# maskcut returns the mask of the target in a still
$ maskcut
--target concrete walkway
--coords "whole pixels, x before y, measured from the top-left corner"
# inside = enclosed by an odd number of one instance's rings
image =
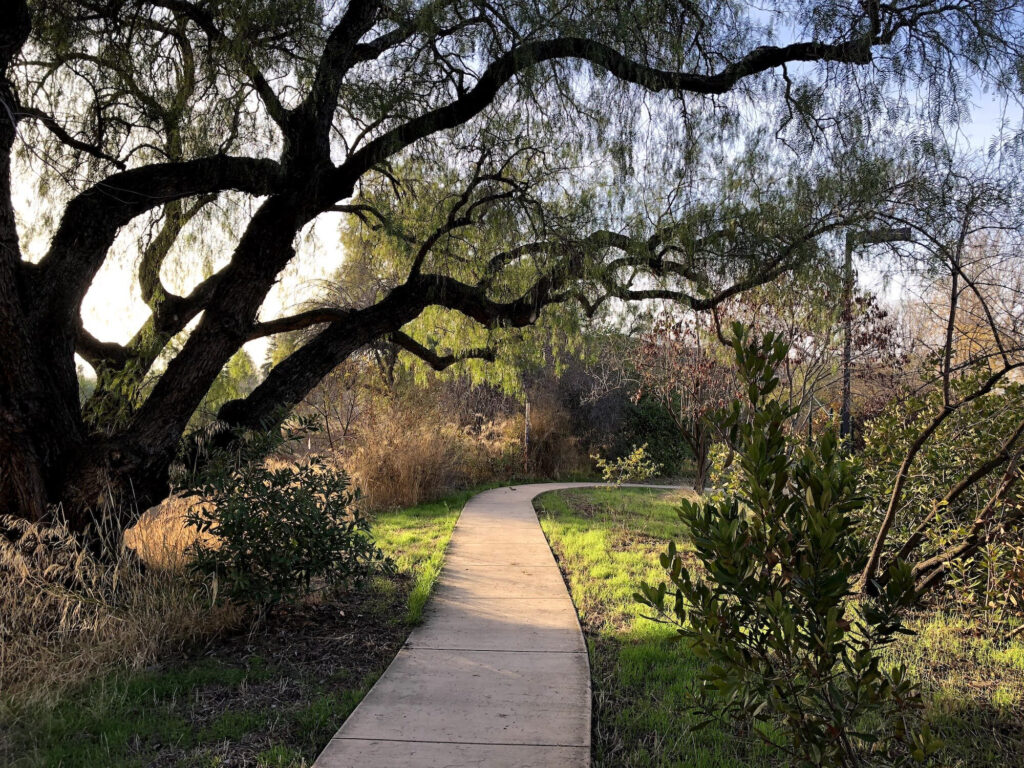
[[[314,768],[455,768],[466,766],[493,768],[585,768],[590,764],[591,693],[588,656],[575,610],[530,502],[536,495],[551,490],[595,485],[583,483],[525,485],[482,492],[467,503],[452,534],[444,568],[427,607],[424,623],[413,631],[402,650],[317,759]]]

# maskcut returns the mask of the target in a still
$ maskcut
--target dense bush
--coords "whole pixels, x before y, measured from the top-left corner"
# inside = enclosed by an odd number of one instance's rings
[[[779,383],[774,370],[787,353],[787,345],[771,334],[753,343],[737,325],[733,344],[747,400],[718,415],[728,432],[744,482],[737,493],[714,496],[705,503],[684,501],[679,514],[690,532],[700,570],[672,543],[661,558],[672,586],[643,584],[637,599],[655,611],[660,620],[671,622],[700,658],[707,660],[695,698],[697,710],[708,718],[726,717],[754,724],[757,733],[787,753],[795,766],[894,765],[925,758],[938,746],[927,733],[912,730],[919,696],[904,667],[882,668],[878,651],[904,632],[900,613],[914,598],[908,567],[897,565],[881,597],[858,605],[852,601],[851,584],[863,563],[864,544],[857,539],[852,515],[861,504],[852,463],[841,457],[834,434],[825,433],[815,447],[791,451],[783,432],[792,410],[772,396]]]
[[[553,478],[573,477],[593,470],[588,458],[589,439],[581,436],[582,415],[568,406],[574,402],[579,405],[578,389],[566,386],[548,370],[526,378],[521,396],[530,401],[529,457],[524,444],[526,402],[494,386],[478,382],[465,375],[448,377],[399,365],[388,369],[387,375],[365,361],[350,361],[338,368],[304,402],[297,412],[314,417],[320,426],[318,432],[296,444],[301,448],[291,459],[309,452],[327,455],[331,463],[344,468],[364,493],[363,507],[374,510],[411,506],[463,489],[489,483],[514,481],[526,476]]]
[[[271,468],[260,462],[248,463],[213,477],[197,489],[205,502],[192,506],[186,522],[200,534],[193,546],[193,569],[198,573],[215,577],[219,589],[234,600],[261,605],[273,604],[309,592],[319,585],[335,587],[360,581],[376,571],[390,568],[390,563],[370,537],[368,523],[354,504],[355,496],[349,489],[349,478],[313,457],[293,467]]]
[[[692,468],[693,453],[680,438],[678,429],[666,407],[655,399],[644,396],[634,401],[629,401],[625,410],[622,427],[611,453],[617,455],[628,453],[632,446],[646,443],[648,456],[656,463],[662,467],[665,473],[671,476],[677,476]]]
[[[365,491],[370,509],[380,509],[415,505],[451,492],[523,472],[522,419],[482,418],[473,423],[460,423],[459,413],[445,406],[436,393],[420,392],[418,400],[413,392],[378,397],[366,407],[345,448],[336,452],[334,460],[345,467]]]
[[[962,541],[998,488],[1003,468],[1024,418],[1024,384],[1013,382],[956,410],[920,448],[903,491],[886,555],[901,553],[909,559],[925,560]],[[946,596],[962,611],[969,612],[993,626],[1005,625],[1006,618],[1024,616],[1024,551],[1018,513],[1024,494],[1017,486],[995,510],[978,552],[953,562],[944,584]],[[888,503],[895,478],[905,455],[927,426],[934,413],[942,410],[942,390],[938,387],[893,402],[866,426],[862,464],[867,505],[860,521],[867,535],[872,536]],[[988,374],[985,368],[952,381],[953,397],[960,398]]]

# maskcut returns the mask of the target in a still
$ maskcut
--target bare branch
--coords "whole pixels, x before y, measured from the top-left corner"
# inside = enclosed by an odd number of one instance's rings
[[[51,116],[35,108],[24,106],[18,106],[14,113],[17,118],[27,118],[38,121],[43,125],[60,141],[71,148],[88,154],[99,159],[105,160],[121,170],[126,168],[125,162],[105,152],[98,146],[75,138]]]
[[[458,353],[445,355],[438,355],[436,351],[428,348],[403,332],[398,331],[391,334],[389,338],[398,346],[426,362],[434,371],[441,371],[459,362],[469,359],[480,359],[491,362],[496,359],[496,350],[492,348],[477,348],[463,351]]]
[[[97,371],[112,368],[118,369],[123,367],[128,358],[128,350],[122,345],[112,342],[105,342],[98,339],[86,330],[80,321],[78,326],[75,350],[83,358]]]
[[[713,74],[679,72],[657,69],[635,61],[606,45],[586,38],[566,37],[522,43],[495,59],[482,74],[475,85],[454,101],[413,118],[379,136],[351,155],[337,171],[342,179],[357,177],[378,163],[428,135],[465,123],[489,106],[501,88],[521,72],[548,61],[570,59],[588,61],[608,71],[620,80],[657,92],[668,90],[710,95],[727,93],[743,79],[795,61],[841,62],[863,64],[871,62],[871,45],[883,43],[883,39],[860,38],[840,43],[800,42],[782,46],[760,46]]]
[[[325,307],[311,310],[294,315],[255,324],[250,330],[247,340],[253,340],[277,334],[307,329],[319,325],[347,319],[352,315],[352,310]]]
[[[198,26],[212,42],[227,42],[228,38],[218,26],[215,19],[206,9],[186,0],[150,0],[154,6],[165,8],[190,20]],[[246,75],[250,80],[272,119],[281,127],[285,126],[289,115],[263,74],[248,57],[243,57],[243,64]]]

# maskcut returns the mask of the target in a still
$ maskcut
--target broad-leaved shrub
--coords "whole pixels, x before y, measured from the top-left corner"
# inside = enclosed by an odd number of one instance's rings
[[[194,545],[192,567],[200,574],[215,577],[219,591],[234,600],[259,605],[267,605],[290,600],[321,587],[351,586],[380,570],[390,570],[390,563],[371,537],[368,522],[357,507],[348,476],[314,457],[293,466],[271,468],[262,462],[247,462],[210,477],[197,491],[205,501],[192,507],[186,520],[200,535]]]
[[[899,765],[924,760],[940,746],[925,729],[915,730],[920,694],[903,666],[883,667],[878,651],[905,631],[900,615],[913,599],[909,568],[900,563],[879,598],[858,604],[850,587],[863,564],[865,547],[855,534],[853,515],[861,504],[853,465],[840,454],[835,434],[825,433],[815,446],[794,448],[784,437],[789,408],[773,395],[779,383],[774,372],[789,350],[784,340],[772,334],[755,341],[737,324],[733,343],[745,398],[716,416],[728,433],[743,480],[738,489],[700,501],[683,501],[679,514],[691,534],[696,562],[672,543],[660,558],[670,583],[643,584],[636,598],[653,610],[657,619],[671,623],[704,663],[694,705],[706,723],[721,717],[742,722],[789,755],[788,765],[811,766]]]

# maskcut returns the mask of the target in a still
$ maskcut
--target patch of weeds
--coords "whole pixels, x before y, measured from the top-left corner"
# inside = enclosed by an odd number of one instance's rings
[[[280,745],[276,745],[259,753],[256,757],[256,768],[304,768],[309,764],[304,756],[300,751]]]

